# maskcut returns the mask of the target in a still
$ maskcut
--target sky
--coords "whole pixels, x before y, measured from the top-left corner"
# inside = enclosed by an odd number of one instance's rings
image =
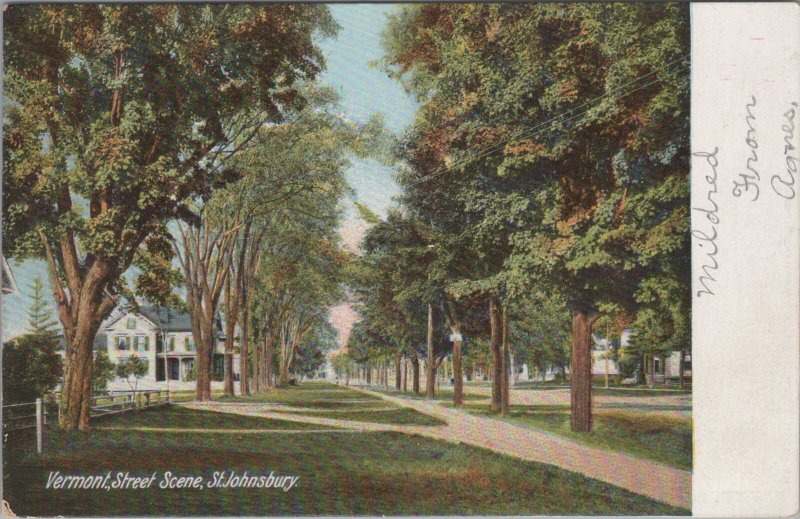
[[[382,72],[368,65],[383,55],[380,34],[386,22],[386,14],[397,8],[393,5],[371,4],[332,4],[329,8],[341,29],[337,38],[319,42],[327,61],[327,69],[320,79],[337,89],[340,94],[340,104],[343,114],[352,120],[364,122],[377,113],[383,114],[386,126],[393,132],[400,133],[412,120],[417,107],[413,100],[396,81],[390,79]],[[46,297],[56,315],[48,285],[46,267],[44,261],[27,261],[21,264],[10,259],[9,263],[21,294],[3,296],[2,321],[2,341],[7,340],[25,332],[32,283],[36,276],[41,277],[46,287]],[[374,161],[355,159],[346,177],[355,194],[354,199],[364,204],[382,216],[400,191],[390,169]],[[344,247],[355,251],[367,225],[356,216],[352,202],[347,198],[344,202],[345,216],[341,230]],[[331,308],[331,320],[338,330],[340,342],[345,344],[356,315],[348,303]]]
[[[330,9],[341,29],[338,39],[325,42],[322,46],[325,52],[329,68],[322,78],[337,89],[341,96],[341,105],[345,114],[358,121],[365,121],[375,113],[383,114],[386,126],[393,132],[400,133],[412,120],[417,106],[399,84],[368,64],[383,55],[380,38],[381,31],[385,24],[387,13],[398,7],[392,5],[370,4],[333,4]],[[348,182],[355,191],[355,198],[383,217],[393,198],[401,192],[394,181],[392,171],[373,161],[356,160],[347,175]],[[354,251],[368,226],[356,216],[352,203],[346,203],[347,214],[342,226],[343,245]],[[340,345],[346,344],[352,326],[356,319],[356,314],[348,302],[331,309],[331,322],[338,329]]]

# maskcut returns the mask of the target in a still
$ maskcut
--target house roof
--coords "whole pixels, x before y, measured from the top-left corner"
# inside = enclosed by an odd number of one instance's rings
[[[115,317],[104,325],[106,329],[130,313],[134,313],[150,322],[161,331],[166,332],[192,332],[192,319],[189,313],[179,311],[171,308],[154,306],[141,306],[139,312],[121,312]],[[221,339],[222,325],[222,321],[218,315],[215,325]]]
[[[139,313],[155,324],[160,329],[167,332],[188,332],[192,331],[192,320],[190,314],[165,307],[149,306],[142,306]]]

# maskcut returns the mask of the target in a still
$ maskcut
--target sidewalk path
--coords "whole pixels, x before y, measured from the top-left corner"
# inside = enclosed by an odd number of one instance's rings
[[[362,431],[391,431],[419,435],[455,443],[462,443],[483,448],[525,460],[549,464],[599,480],[677,507],[691,509],[691,472],[629,455],[591,447],[548,433],[465,412],[457,409],[444,407],[432,401],[405,399],[350,386],[353,390],[380,397],[385,400],[443,420],[448,424],[444,426],[428,426],[384,424],[271,412],[266,405],[257,403],[231,406],[221,402],[195,402],[180,404],[188,408],[264,417]]]

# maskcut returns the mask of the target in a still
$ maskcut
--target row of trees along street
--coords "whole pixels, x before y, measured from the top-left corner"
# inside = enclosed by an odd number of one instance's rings
[[[463,401],[462,373],[471,366],[492,367],[492,409],[507,412],[510,358],[528,355],[531,365],[570,364],[573,430],[591,430],[591,335],[600,318],[618,335],[624,327],[636,330],[632,342],[638,353],[689,348],[688,119],[688,7],[679,5],[554,4],[416,5],[398,7],[384,34],[385,57],[378,65],[419,100],[420,110],[393,155],[379,119],[357,124],[340,116],[334,93],[315,81],[326,63],[316,42],[338,30],[326,6],[318,4],[17,5],[5,11],[4,254],[18,260],[44,258],[65,342],[60,424],[65,429],[88,429],[94,335],[115,308],[136,307],[141,300],[185,309],[191,314],[197,355],[196,399],[211,399],[211,365],[215,320],[225,316],[226,352],[225,393],[233,393],[234,331],[240,329],[241,393],[265,391],[275,381],[287,383],[299,359],[317,359],[336,344],[327,309],[352,295],[361,318],[352,331],[344,361],[361,364],[408,358],[417,373],[423,359],[429,397],[442,359],[451,355],[456,405]],[[359,257],[344,253],[339,242],[342,197],[351,194],[343,177],[351,157],[367,155],[396,164],[403,195],[384,219],[358,206],[369,226]]]
[[[511,351],[536,366],[569,364],[572,430],[589,432],[592,427],[592,334],[598,327],[618,345],[622,329],[633,329],[630,349],[640,358],[661,351],[682,351],[690,348],[689,238],[689,35],[688,6],[675,4],[501,4],[422,4],[400,7],[385,29],[383,69],[414,95],[421,106],[399,149],[401,205],[384,219],[365,214],[371,225],[363,242],[363,254],[348,272],[360,318],[350,335],[347,357],[337,361],[341,370],[394,361],[398,373],[404,357],[412,362],[416,392],[420,359],[426,360],[428,398],[434,397],[436,372],[443,358],[451,355],[455,405],[462,404],[464,365],[491,351],[492,411],[508,412]]]
[[[378,153],[386,136],[378,119],[359,125],[340,117],[335,93],[314,81],[326,64],[317,43],[321,37],[334,37],[338,28],[325,5],[306,4],[96,5],[19,5],[5,11],[5,94],[8,99],[4,124],[4,253],[15,259],[44,258],[65,342],[60,422],[63,429],[88,429],[94,337],[114,308],[136,308],[141,300],[185,309],[191,314],[197,354],[196,399],[211,398],[211,361],[215,320],[224,313],[228,346],[225,392],[233,393],[232,359],[234,330],[241,329],[242,393],[263,391],[271,384],[273,356],[279,364],[280,382],[286,383],[298,360],[321,362],[321,351],[335,346],[335,335],[328,321],[328,308],[342,297],[341,270],[346,257],[340,247],[337,229],[341,217],[339,201],[348,191],[343,175],[351,156]]]

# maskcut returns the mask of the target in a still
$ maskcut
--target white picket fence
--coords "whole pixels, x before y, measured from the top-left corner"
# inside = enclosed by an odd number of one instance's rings
[[[47,400],[39,398],[32,402],[2,405],[2,419],[3,437],[16,432],[36,428],[36,437],[37,453],[43,452],[44,446],[44,430],[49,424],[49,413],[47,407],[56,408],[58,417],[60,419],[59,393],[53,392]],[[141,390],[137,391],[127,391],[111,392],[101,395],[94,395],[90,397],[90,418],[93,418],[165,405],[171,402],[170,392],[166,390]]]

